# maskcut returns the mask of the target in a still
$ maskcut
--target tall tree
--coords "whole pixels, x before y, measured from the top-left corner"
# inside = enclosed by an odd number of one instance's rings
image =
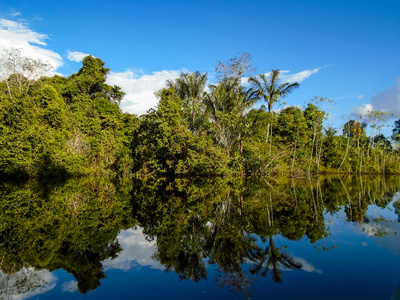
[[[215,69],[217,73],[217,79],[222,80],[229,78],[240,78],[257,70],[253,66],[251,60],[251,55],[247,52],[244,53],[239,53],[239,56],[236,56],[230,59],[225,63],[218,61]]]
[[[400,119],[396,121],[395,121],[394,125],[394,129],[392,131],[392,139],[397,143],[399,143],[400,141]]]
[[[280,71],[278,70],[273,70],[268,74],[260,74],[255,77],[253,76],[249,78],[249,83],[253,85],[253,88],[257,91],[258,95],[266,101],[268,105],[268,111],[271,111],[274,103],[279,101],[279,98],[283,98],[290,94],[294,89],[299,87],[299,83],[296,82],[292,83],[286,82],[282,84],[280,82],[280,77],[279,79]]]
[[[211,92],[206,95],[205,100],[207,111],[214,125],[215,134],[218,144],[223,145],[228,156],[231,156],[235,144],[238,139],[241,140],[244,127],[243,120],[244,113],[255,103],[257,97],[255,93],[252,89],[244,89],[240,84],[240,79],[231,77],[221,81],[216,85],[209,85]]]
[[[189,127],[192,132],[196,132],[198,127],[196,123],[197,116],[201,113],[202,110],[201,103],[204,96],[204,90],[207,80],[207,73],[201,73],[197,72],[187,73],[182,72],[179,77],[175,81],[167,80],[167,87],[170,88],[170,87],[174,88],[178,96],[184,101],[184,105],[185,109],[189,112],[190,117],[188,119]]]
[[[366,126],[367,128],[367,123],[364,122],[362,123],[358,121],[353,120],[349,120],[348,122],[344,124],[343,129],[343,134],[347,136],[348,137],[354,137],[356,138],[360,136],[364,136],[366,134],[365,132]]]

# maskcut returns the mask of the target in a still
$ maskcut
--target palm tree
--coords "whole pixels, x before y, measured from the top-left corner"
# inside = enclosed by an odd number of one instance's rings
[[[256,263],[251,267],[250,272],[252,275],[260,273],[261,276],[266,276],[269,269],[272,269],[272,277],[275,282],[282,282],[281,272],[278,268],[285,267],[289,269],[293,268],[300,269],[302,268],[302,264],[292,257],[285,251],[281,252],[279,248],[276,248],[273,236],[269,236],[269,243],[263,252],[260,248],[258,251],[250,252],[250,259]]]
[[[258,98],[257,95],[253,89],[244,89],[240,84],[240,78],[227,78],[221,81],[216,85],[209,85],[211,92],[206,95],[204,102],[206,109],[211,121],[215,127],[217,141],[225,147],[226,153],[230,156],[237,140],[240,140],[240,151],[242,151],[242,143],[244,126],[243,125],[243,117],[247,111],[251,108]]]
[[[272,109],[273,103],[278,102],[279,98],[283,98],[292,92],[295,88],[299,87],[299,83],[296,82],[292,83],[287,82],[280,85],[279,79],[280,71],[278,70],[272,70],[268,75],[264,74],[260,74],[255,77],[253,76],[249,78],[249,83],[253,85],[253,88],[257,91],[258,95],[266,101],[268,105],[268,111],[270,112]]]
[[[204,94],[204,90],[207,80],[207,73],[201,73],[197,72],[187,73],[181,72],[180,77],[175,80],[176,81],[167,80],[166,84],[168,88],[173,87],[180,98],[185,101],[185,106],[191,110],[190,113],[189,126],[192,132],[195,132],[197,127],[196,124],[196,114],[199,114],[201,110],[201,104]]]
[[[252,87],[256,92],[259,98],[263,98],[267,102],[268,106],[268,112],[271,112],[273,104],[278,101],[280,97],[283,98],[292,92],[295,88],[299,87],[299,83],[296,82],[292,83],[287,82],[282,84],[280,84],[279,76],[280,72],[279,70],[272,70],[268,75],[264,74],[260,74],[256,77],[252,76],[248,80]],[[270,144],[270,154],[271,156],[272,136],[272,126],[269,122],[267,125],[267,131],[266,142],[269,138],[269,135],[271,139]]]

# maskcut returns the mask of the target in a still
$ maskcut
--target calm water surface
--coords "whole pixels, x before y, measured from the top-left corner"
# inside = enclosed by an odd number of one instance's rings
[[[356,176],[291,179],[222,179],[170,180],[164,179],[121,183],[89,178],[49,184],[4,182],[0,184],[0,299],[247,299],[400,299],[400,177]]]

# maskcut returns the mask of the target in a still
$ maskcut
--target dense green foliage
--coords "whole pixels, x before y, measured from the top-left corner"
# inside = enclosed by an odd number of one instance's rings
[[[120,230],[140,226],[147,240],[153,241],[156,247],[153,258],[159,261],[167,270],[176,272],[181,279],[199,281],[207,278],[207,263],[218,267],[217,284],[248,295],[251,291],[251,281],[260,276],[271,275],[274,282],[281,282],[285,277],[281,267],[298,269],[303,267],[296,259],[296,248],[290,248],[288,241],[306,240],[318,251],[330,251],[341,245],[324,240],[329,233],[330,225],[325,219],[328,215],[337,213],[349,222],[357,222],[360,227],[374,229],[369,234],[377,236],[390,233],[384,230],[396,219],[376,219],[368,218],[367,210],[387,207],[399,215],[400,200],[394,203],[399,184],[399,177],[358,176],[344,176],[340,177],[312,178],[300,180],[286,178],[265,180],[246,180],[239,178],[198,178],[194,180],[185,178],[128,181],[124,184],[116,184],[104,179],[94,178],[69,179],[63,184],[40,185],[36,180],[19,184],[4,182],[0,184],[0,264],[3,279],[27,268],[54,270],[61,268],[76,277],[78,289],[82,294],[97,288],[106,276],[103,266],[105,260],[115,258],[122,250],[117,237]],[[24,291],[34,284],[26,271]]]
[[[28,89],[19,89],[18,85],[10,81],[7,88],[4,81],[0,86],[0,176],[31,176],[64,177],[69,175],[126,174],[131,173],[130,136],[133,129],[136,125],[134,116],[121,113],[118,105],[124,94],[118,87],[113,87],[104,83],[109,70],[104,67],[104,63],[100,59],[89,56],[84,59],[82,68],[76,73],[67,78],[56,76],[50,78],[44,77],[33,81]]]
[[[130,206],[129,190],[117,189],[113,183],[104,180],[84,178],[86,179],[72,179],[61,185],[42,185],[37,182],[27,182],[22,185],[8,182],[1,184],[0,189],[0,254],[2,258],[1,267],[2,272],[11,274],[18,271],[22,268],[33,267],[40,270],[44,268],[52,271],[61,268],[74,275],[78,281],[78,288],[81,293],[85,293],[100,286],[100,279],[105,277],[101,262],[107,258],[114,258],[122,250],[116,238],[120,230],[129,228],[135,225]]]
[[[252,69],[249,55],[234,59],[225,64],[219,63],[217,70],[219,81],[209,86],[206,93],[207,74],[196,73],[182,73],[176,80],[167,80],[165,89],[155,92],[159,99],[158,107],[139,117],[120,111],[119,104],[124,94],[119,87],[106,84],[106,77],[109,71],[100,59],[88,55],[83,61],[81,70],[67,78],[59,76],[41,77],[48,66],[37,61],[21,57],[17,49],[0,59],[1,72],[8,75],[0,81],[0,177],[61,177],[85,175],[129,176],[133,174],[141,176],[175,175],[180,176],[239,175],[250,174],[259,176],[277,174],[296,175],[335,172],[362,173],[400,173],[399,151],[395,145],[399,140],[399,121],[396,121],[391,141],[379,132],[385,122],[386,114],[373,111],[358,120],[352,120],[343,125],[343,130],[324,129],[324,121],[328,114],[323,109],[331,100],[317,96],[302,108],[298,106],[287,106],[278,111],[271,109],[284,97],[299,87],[298,83],[280,82],[280,70],[273,70],[268,74],[249,77],[248,84],[244,85],[242,76]],[[268,107],[253,108],[258,101],[264,101]],[[369,125],[370,137],[365,133]]]

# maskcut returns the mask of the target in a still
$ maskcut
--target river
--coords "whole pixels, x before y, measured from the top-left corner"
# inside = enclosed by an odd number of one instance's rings
[[[168,179],[164,178],[128,181],[112,181],[96,178],[71,179],[64,182],[41,183],[36,181],[18,182],[1,182],[0,187],[0,299],[251,299],[400,299],[400,178],[376,176],[342,176],[291,178],[254,178],[240,179],[224,178]]]

